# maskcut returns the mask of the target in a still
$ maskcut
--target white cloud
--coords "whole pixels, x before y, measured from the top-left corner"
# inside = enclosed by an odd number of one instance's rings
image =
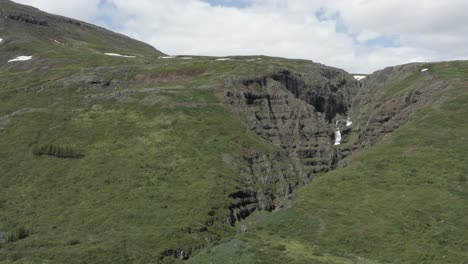
[[[31,5],[44,11],[65,16],[73,18],[82,20],[89,21],[93,20],[99,13],[99,6],[100,0],[41,0],[12,0],[15,2],[27,5]]]
[[[411,1],[401,0],[249,0],[250,6],[240,9],[232,7],[214,6],[200,0],[100,0],[68,0],[17,0],[23,3],[30,4],[47,11],[103,24],[112,25],[118,31],[147,42],[169,54],[214,55],[218,56],[263,54],[267,55],[309,59],[355,72],[367,73],[391,65],[419,61],[445,60],[466,58],[468,51],[468,17],[463,12],[468,9],[468,0],[417,0]],[[380,37],[387,38],[392,37],[397,38],[398,47],[383,43],[373,46],[367,44]],[[320,10],[324,16],[317,19],[316,14]],[[107,20],[102,18],[103,14],[107,15]]]

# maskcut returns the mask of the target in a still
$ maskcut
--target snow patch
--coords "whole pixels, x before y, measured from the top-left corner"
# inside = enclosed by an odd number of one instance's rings
[[[341,133],[339,129],[338,128],[335,132],[335,141],[334,145],[336,146],[341,144],[341,142],[342,138]]]
[[[425,72],[429,70],[428,68],[425,68],[421,70],[421,72]]]
[[[0,38],[0,44],[3,40],[3,38]]]
[[[246,59],[247,62],[252,62],[261,61],[264,59],[260,58],[249,58],[251,59]]]
[[[131,58],[136,58],[136,56],[132,56],[124,55],[113,53],[104,53],[105,55],[118,57]]]
[[[353,123],[350,117],[348,117],[346,122],[346,126],[348,127],[352,125]]]
[[[229,61],[233,59],[230,58],[220,58],[216,59],[216,61]]]
[[[20,56],[14,59],[9,60],[8,62],[24,61],[27,61],[32,59],[32,56]]]
[[[189,60],[193,58],[191,57],[185,57],[169,56],[160,56],[159,59],[176,59]]]
[[[367,77],[368,76],[362,75],[354,75],[353,77],[357,80],[361,80]]]

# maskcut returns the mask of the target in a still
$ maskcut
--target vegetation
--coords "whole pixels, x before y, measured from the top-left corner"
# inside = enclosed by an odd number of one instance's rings
[[[17,241],[23,239],[27,238],[30,234],[31,232],[30,230],[26,228],[21,226],[21,227],[16,228],[6,234],[6,242],[9,243]]]
[[[10,122],[0,134],[0,232],[7,233],[11,226],[33,226],[34,234],[13,243],[0,243],[0,263],[19,261],[25,263],[40,263],[46,258],[58,263],[84,263],[88,262],[111,263],[147,263],[176,261],[171,257],[161,257],[164,251],[180,249],[189,251],[211,246],[221,239],[235,235],[235,228],[226,223],[230,199],[224,194],[234,192],[241,179],[222,159],[225,153],[237,158],[244,148],[270,149],[255,134],[241,124],[219,101],[217,94],[224,92],[219,84],[226,75],[253,75],[261,71],[270,71],[286,60],[270,58],[253,65],[242,58],[234,62],[217,62],[212,58],[200,57],[190,61],[178,59],[169,60],[159,59],[151,65],[129,65],[127,81],[119,68],[112,65],[98,69],[82,67],[79,61],[65,65],[50,58],[57,65],[52,69],[35,68],[34,62],[25,70],[7,66],[0,67],[1,84],[0,91],[0,118],[22,109],[31,109],[9,118]],[[115,89],[91,84],[81,78],[90,74],[98,80],[118,80],[125,83]],[[132,89],[127,95],[119,92],[126,89]],[[89,65],[102,62],[89,60]],[[103,56],[98,54],[91,58]]]
[[[468,146],[468,138],[464,137],[468,132],[468,125],[464,120],[468,113],[468,90],[460,83],[445,95],[451,98],[442,105],[420,111],[409,124],[398,130],[386,141],[353,158],[352,166],[331,172],[318,178],[298,193],[293,206],[270,215],[260,214],[250,219],[251,231],[244,235],[238,235],[237,239],[243,240],[244,247],[251,250],[245,251],[240,249],[231,254],[222,245],[193,259],[190,263],[205,263],[207,259],[220,264],[234,256],[250,257],[249,263],[464,263],[467,258],[468,217],[464,214],[468,209],[468,186],[466,180],[468,161],[465,153]],[[433,70],[433,74],[445,79],[460,76],[462,80],[468,77],[459,63],[434,65],[432,69],[445,69],[442,73]],[[280,245],[286,245],[287,253],[277,252],[274,248]],[[448,67],[454,72],[447,77]]]
[[[50,156],[54,156],[58,158],[83,158],[84,156],[80,151],[71,147],[66,147],[49,144],[45,144],[47,145],[43,145],[33,148],[32,153],[37,156],[47,155]]]
[[[273,213],[257,212],[246,220],[247,233],[237,234],[237,228],[227,224],[231,200],[226,195],[238,189],[243,179],[222,159],[227,155],[238,158],[245,149],[272,150],[273,146],[268,145],[231,114],[220,101],[224,82],[234,78],[261,75],[282,68],[305,71],[314,67],[310,62],[266,57],[235,57],[230,62],[208,57],[195,57],[191,60],[158,58],[162,54],[146,45],[80,26],[78,33],[58,22],[51,31],[22,26],[6,27],[0,52],[0,120],[7,120],[0,128],[0,263],[181,263],[175,254],[191,253],[190,263],[462,263],[468,258],[468,216],[467,156],[468,112],[468,62],[458,62],[427,64],[431,77],[451,82],[450,88],[439,103],[421,111],[405,126],[396,131],[382,143],[353,157],[351,166],[322,175],[299,191],[289,207]],[[382,101],[422,83],[418,73],[386,88]],[[34,56],[32,61],[9,64],[3,61],[26,52]],[[108,57],[102,52],[114,52],[137,57],[133,58]]]
[[[397,94],[409,88],[420,80],[422,76],[420,72],[412,74],[411,75],[396,83],[387,88],[384,94],[381,99],[382,100],[388,99]]]

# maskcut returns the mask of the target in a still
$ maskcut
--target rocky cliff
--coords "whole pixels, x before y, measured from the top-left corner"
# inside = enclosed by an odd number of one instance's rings
[[[322,66],[313,65],[305,71],[295,72],[284,69],[280,69],[268,75],[230,81],[226,82],[225,101],[233,113],[246,122],[247,126],[268,143],[272,144],[276,148],[270,153],[246,151],[244,157],[237,163],[245,165],[236,167],[245,180],[245,190],[231,195],[235,200],[231,207],[232,212],[231,223],[248,216],[252,212],[257,209],[270,211],[284,204],[290,197],[293,191],[307,183],[316,175],[332,170],[344,156],[342,151],[333,145],[334,141],[334,132],[337,123],[347,116],[351,106],[352,100],[358,91],[359,83],[346,73],[340,70]]]
[[[419,109],[433,103],[433,97],[443,101],[443,93],[449,85],[443,81],[438,81],[423,69],[423,64],[411,64],[402,66],[390,67],[375,73],[360,81],[356,81],[352,76],[341,70],[317,65],[297,72],[285,69],[280,69],[268,75],[226,81],[225,102],[234,114],[245,122],[247,126],[266,142],[276,147],[271,153],[247,150],[235,168],[244,178],[244,190],[230,195],[235,201],[231,206],[231,223],[241,220],[257,209],[270,211],[285,204],[295,190],[311,181],[314,176],[347,165],[346,158],[356,152],[376,144],[386,136],[409,121],[412,115]],[[335,129],[340,129],[344,144],[334,146]]]

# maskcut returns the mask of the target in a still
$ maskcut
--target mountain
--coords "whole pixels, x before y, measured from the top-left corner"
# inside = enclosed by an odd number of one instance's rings
[[[5,0],[0,1],[0,127],[0,263],[234,263],[463,263],[467,258],[468,219],[464,214],[467,210],[467,146],[468,62],[419,63],[390,67],[372,74],[359,81],[346,71],[305,60],[292,60],[260,56],[218,58],[214,57],[167,56],[149,45],[83,22],[53,15]]]
[[[52,58],[75,59],[85,63],[91,63],[95,54],[110,53],[123,54],[131,56],[155,56],[163,54],[150,45],[134,40],[126,36],[80,21],[64,17],[49,14],[28,6],[17,4],[8,0],[0,0],[0,29],[3,47],[1,57],[3,62],[6,58],[4,52],[8,52],[19,54],[26,52],[32,55],[37,55],[43,58]]]

